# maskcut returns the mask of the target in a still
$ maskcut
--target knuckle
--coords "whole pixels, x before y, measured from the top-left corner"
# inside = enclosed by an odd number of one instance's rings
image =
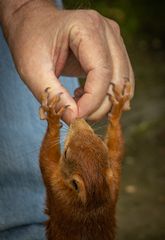
[[[100,23],[101,20],[102,22],[101,18],[102,20],[100,13],[95,10],[88,10],[88,13],[89,19],[91,22],[97,24],[95,23]]]
[[[74,33],[82,35],[86,34],[88,35],[90,31],[89,30],[97,31],[95,30],[100,28],[101,27],[103,22],[103,18],[101,14],[95,10],[78,10],[78,15],[75,15],[74,22],[72,25],[72,31],[74,31]]]
[[[74,32],[74,35],[79,35],[81,33],[82,29],[80,25],[76,23],[72,25],[71,30],[73,34]]]
[[[110,23],[115,32],[118,32],[116,33],[120,34],[120,28],[119,24],[115,21],[114,20],[110,20]]]
[[[78,40],[79,43],[82,39],[88,35],[88,30],[82,25],[78,23],[76,24],[74,24],[71,29],[70,40],[71,42],[76,44]]]

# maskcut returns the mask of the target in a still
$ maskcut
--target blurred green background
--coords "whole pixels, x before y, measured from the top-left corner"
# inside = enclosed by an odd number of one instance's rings
[[[76,0],[78,1],[72,0],[64,0],[64,5],[66,9],[95,9],[105,16],[113,19],[117,21],[121,27],[124,38],[125,38],[129,41],[137,38],[137,37],[147,41],[148,47],[152,47],[154,49],[160,49],[165,41],[165,1],[161,0],[154,1],[148,0],[101,0]]]
[[[98,0],[92,1],[82,0],[65,0],[64,3],[66,9],[96,9],[102,14],[117,21],[121,28],[122,35],[125,41],[131,60],[134,69],[136,80],[136,89],[134,98],[132,101],[132,110],[124,114],[123,119],[124,132],[126,145],[126,151],[125,158],[123,162],[122,181],[117,213],[118,229],[117,231],[119,240],[165,240],[165,163],[165,79],[165,1],[161,0],[154,1],[144,0]],[[96,131],[102,135],[106,127],[106,119],[96,125]]]

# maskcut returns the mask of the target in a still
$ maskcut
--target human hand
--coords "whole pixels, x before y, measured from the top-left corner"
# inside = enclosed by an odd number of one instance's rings
[[[118,25],[113,21],[102,16],[98,13],[92,10],[56,10],[51,1],[30,1],[24,6],[16,11],[14,15],[9,20],[6,29],[6,35],[16,66],[21,77],[25,82],[39,101],[42,93],[47,86],[52,89],[52,95],[62,92],[61,101],[61,105],[70,105],[63,118],[68,124],[76,117],[86,117],[90,119],[96,120],[101,118],[109,111],[110,107],[109,99],[106,93],[111,91],[110,82],[114,82],[122,89],[127,77],[132,84],[131,99],[134,89],[134,83],[133,73],[120,33]],[[77,102],[72,98],[64,87],[59,83],[58,78],[62,74],[73,76],[79,76],[86,75],[86,80],[84,89],[79,89],[75,91]]]

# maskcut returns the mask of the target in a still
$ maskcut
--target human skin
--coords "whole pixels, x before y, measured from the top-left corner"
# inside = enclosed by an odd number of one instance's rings
[[[131,90],[130,99],[132,98],[134,90],[134,77],[132,68],[121,36],[119,27],[117,23],[101,15],[97,12],[93,10],[58,10],[52,0],[0,0],[0,21],[17,69],[20,76],[36,98],[41,102],[41,95],[46,87],[50,87],[52,96],[61,92],[61,105],[69,105],[63,116],[63,120],[69,124],[77,117],[82,117],[94,120],[100,119],[108,113],[111,107],[107,93],[111,93],[111,87],[110,83],[114,82],[122,91],[126,78],[131,82]],[[58,79],[60,75],[73,76],[77,77],[82,76],[86,77],[84,88],[75,90],[75,98],[72,98],[66,89],[61,84]],[[124,109],[128,108],[129,102],[127,102]]]

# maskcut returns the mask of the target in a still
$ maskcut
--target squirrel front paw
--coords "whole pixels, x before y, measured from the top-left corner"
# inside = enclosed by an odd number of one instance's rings
[[[127,81],[124,86],[123,91],[122,93],[114,83],[112,83],[112,88],[114,95],[113,97],[111,94],[107,94],[109,95],[109,98],[112,104],[112,107],[110,113],[109,112],[108,116],[111,121],[119,121],[121,117],[122,113],[124,110],[124,106],[126,102],[130,99],[131,86],[130,82]]]
[[[56,94],[55,96],[51,98],[51,101],[49,98],[49,93],[51,89],[48,86],[48,89],[47,87],[41,97],[41,105],[39,109],[39,115],[41,120],[53,121],[58,120],[61,118],[63,113],[69,105],[65,106],[63,106],[58,110],[57,111],[57,106],[60,101],[61,96],[63,93]]]

